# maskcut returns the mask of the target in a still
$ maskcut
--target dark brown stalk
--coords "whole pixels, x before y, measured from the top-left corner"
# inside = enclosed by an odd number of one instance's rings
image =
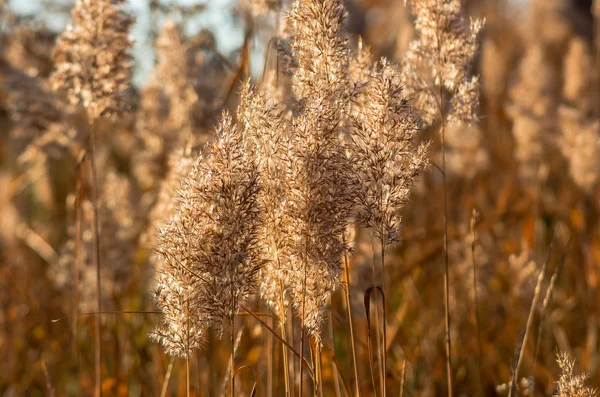
[[[355,341],[354,332],[351,300],[350,293],[350,271],[348,261],[348,254],[347,251],[344,255],[344,269],[346,286],[345,293],[346,308],[347,312],[350,332],[351,346],[353,365],[354,374],[355,380],[355,387],[356,397],[360,397],[360,388],[359,381],[358,368],[356,354],[356,345]]]
[[[92,184],[91,188],[92,192],[93,219],[94,229],[94,247],[95,255],[94,257],[97,276],[97,312],[102,313],[101,296],[101,279],[100,268],[101,270],[99,239],[99,227],[97,193],[97,172],[95,158],[96,145],[95,126],[95,119],[91,118],[89,125],[90,147],[90,156],[92,176]],[[101,317],[96,315],[95,336],[95,393],[96,397],[100,397],[102,394],[101,386],[102,382],[101,375]]]

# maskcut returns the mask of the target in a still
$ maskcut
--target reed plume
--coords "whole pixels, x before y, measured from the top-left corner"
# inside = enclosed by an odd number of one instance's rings
[[[240,305],[246,302],[255,288],[257,275],[264,261],[257,239],[262,220],[257,200],[259,189],[258,172],[254,161],[245,149],[240,130],[233,124],[230,115],[224,114],[215,139],[207,148],[205,157],[197,160],[189,173],[183,180],[178,198],[179,204],[176,213],[160,232],[157,248],[158,253],[163,263],[159,275],[160,280],[176,280],[172,287],[166,284],[155,292],[155,299],[167,315],[155,338],[172,350],[173,354],[187,356],[192,348],[190,343],[183,351],[178,343],[186,330],[185,323],[190,322],[195,332],[195,338],[201,340],[202,328],[210,327],[222,332],[225,323],[233,320]],[[184,317],[177,317],[176,313],[185,313]]]
[[[290,150],[289,138],[286,130],[288,125],[281,104],[273,101],[258,91],[248,83],[244,87],[237,113],[238,120],[243,127],[244,135],[256,158],[261,189],[259,199],[263,214],[264,221],[260,230],[259,240],[268,259],[260,273],[260,292],[262,297],[272,309],[284,321],[288,303],[287,298],[289,285],[289,266],[292,231],[290,227],[286,196],[289,184]]]
[[[177,197],[183,178],[188,175],[194,163],[194,159],[191,148],[183,148],[178,150],[173,150],[169,160],[169,170],[161,183],[156,200],[153,204],[148,216],[148,225],[146,230],[142,237],[142,244],[146,247],[150,249],[156,246],[158,231],[165,226],[176,213],[178,204]],[[151,266],[149,274],[154,274],[162,262],[158,258],[154,253],[149,257],[149,262]]]
[[[120,8],[124,0],[78,0],[72,11],[74,26],[71,26],[59,36],[54,52],[55,72],[49,77],[53,88],[65,92],[70,103],[74,105],[81,104],[87,112],[89,127],[89,145],[88,149],[91,166],[92,182],[91,184],[94,232],[95,259],[97,278],[97,312],[99,316],[102,311],[101,263],[97,182],[95,122],[101,117],[115,117],[124,113],[128,106],[131,72],[131,57],[128,52],[132,44],[128,35],[134,19]],[[102,396],[101,355],[101,320],[97,316],[96,321],[95,396]]]
[[[180,29],[175,23],[169,20],[164,25],[156,41],[155,45],[157,56],[157,63],[147,86],[142,90],[136,125],[136,137],[139,148],[132,159],[132,166],[139,182],[143,188],[155,190],[161,178],[165,176],[162,172],[169,169],[169,158],[173,150],[179,146],[183,146],[192,136],[194,124],[194,112],[203,110],[199,107],[198,96],[192,84],[190,61],[191,44],[184,38]]]
[[[441,124],[440,129],[443,185],[444,235],[443,240],[445,269],[444,279],[445,340],[447,387],[449,395],[453,396],[452,365],[452,346],[449,300],[450,291],[449,278],[448,233],[448,218],[445,132],[447,123],[473,123],[477,121],[479,101],[479,77],[471,74],[471,68],[478,49],[477,37],[485,22],[481,19],[467,20],[459,0],[410,0],[418,36],[410,45],[404,60],[404,82],[407,87],[407,95],[412,98],[426,125],[431,125],[438,119]]]
[[[588,376],[584,374],[580,375],[575,375],[575,362],[571,359],[567,353],[562,352],[557,354],[557,362],[561,371],[561,374],[556,386],[555,395],[559,397],[594,397],[598,394],[596,390],[585,386]]]
[[[72,12],[74,26],[70,26],[59,37],[54,54],[56,70],[50,78],[54,89],[65,91],[70,102],[76,105],[81,103],[87,110],[89,118],[94,120],[103,115],[114,116],[121,114],[127,107],[127,92],[130,87],[131,57],[128,52],[132,44],[129,35],[129,31],[134,22],[133,18],[121,9],[124,0],[78,0]]]
[[[515,156],[519,166],[519,173],[524,181],[536,181],[539,168],[552,143],[552,138],[555,127],[555,116],[557,104],[554,93],[556,89],[556,74],[552,66],[548,64],[544,50],[540,45],[536,44],[527,49],[518,67],[518,79],[509,90],[509,103],[506,110],[509,117],[513,123],[512,130],[516,145]]]
[[[291,122],[290,183],[288,194],[291,229],[294,230],[289,284],[291,300],[294,306],[300,313],[303,329],[318,342],[324,309],[330,293],[339,285],[342,255],[346,249],[342,236],[348,223],[352,206],[351,193],[355,187],[350,166],[339,138],[342,133],[343,115],[348,106],[349,85],[348,74],[349,54],[347,35],[343,29],[346,16],[342,2],[338,0],[294,1],[289,17],[289,23],[292,29],[289,72],[292,76],[292,89],[298,102],[297,114]]]
[[[592,111],[594,96],[594,75],[589,71],[593,70],[594,62],[591,48],[584,38],[579,37],[575,37],[570,40],[567,52],[563,62],[563,80],[562,92],[564,101],[570,106],[575,108],[584,116],[589,115]]]
[[[469,21],[465,17],[460,1],[454,0],[426,0],[422,1],[410,0],[415,22],[418,38],[411,42],[403,63],[404,79],[407,96],[413,99],[416,107],[420,110],[424,122],[428,125],[438,118],[441,105],[443,105],[444,97],[431,88],[449,91],[451,96],[449,119],[467,122],[476,121],[478,102],[478,77],[470,75],[472,65],[478,49],[477,37],[484,24],[484,20],[478,19]]]
[[[346,15],[342,1],[336,0],[310,0],[308,1],[295,1],[292,5],[288,20],[291,31],[290,57],[287,71],[292,74],[292,89],[298,101],[302,102],[319,101],[324,97],[333,102],[342,98],[348,90],[348,69],[349,59],[348,36],[345,31]]]
[[[399,73],[384,59],[378,69],[372,73],[362,95],[361,102],[365,105],[351,115],[353,125],[351,137],[351,162],[360,182],[357,196],[357,217],[365,225],[373,229],[375,236],[380,239],[384,247],[399,240],[399,232],[401,220],[401,211],[409,196],[411,186],[415,177],[427,164],[427,144],[417,144],[415,141],[420,131],[420,121],[416,112],[404,96]]]

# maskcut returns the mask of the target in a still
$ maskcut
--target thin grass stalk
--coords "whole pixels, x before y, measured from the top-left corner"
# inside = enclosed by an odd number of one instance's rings
[[[272,397],[273,393],[273,386],[274,356],[276,353],[275,349],[273,349],[273,336],[269,333],[267,333],[267,349],[269,353],[267,355],[267,388],[266,392],[268,397]],[[274,324],[274,320],[271,316],[271,328]]]
[[[382,311],[383,323],[383,338],[382,347],[383,353],[382,364],[382,374],[381,380],[382,384],[383,396],[386,397],[387,395],[387,389],[386,385],[387,375],[387,343],[386,339],[387,329],[386,315],[385,298],[385,248],[382,235],[380,234],[381,263],[382,281],[382,289],[384,297],[382,304],[383,312]]]
[[[270,332],[292,352],[296,357],[300,358],[300,353],[294,349],[295,348],[286,341],[271,328],[268,324],[258,317],[258,315],[252,311],[246,306],[240,303],[240,307],[253,317],[263,326]],[[310,376],[314,379],[314,372],[306,359],[302,357],[302,363],[307,366],[308,372]]]
[[[449,303],[449,264],[448,241],[448,220],[447,197],[446,161],[445,144],[446,113],[444,103],[443,93],[444,81],[439,81],[439,107],[441,124],[440,128],[442,159],[443,206],[443,225],[444,229],[443,238],[444,260],[444,299],[445,321],[445,334],[446,368],[448,396],[453,397],[452,363],[451,350],[451,339]],[[436,35],[437,41],[438,63],[442,58],[442,48],[440,26],[439,19],[436,24],[438,30]],[[439,0],[437,4],[440,9],[442,7]],[[438,70],[442,70],[442,65],[438,65]]]
[[[190,371],[189,360],[189,356],[186,356],[186,397],[190,397]]]
[[[316,349],[315,359],[315,363],[317,370],[318,393],[319,397],[323,397],[323,390],[322,367],[322,363],[321,344],[318,342],[316,342],[315,351]],[[317,394],[317,392],[315,389],[315,394]]]
[[[190,344],[190,304],[188,299],[186,305],[186,316],[187,320],[186,339],[187,346],[186,347],[186,397],[190,397],[190,375],[189,360],[190,350],[189,352]]]
[[[303,269],[304,273],[303,282],[302,307],[302,311],[301,316],[302,316],[301,327],[301,332],[300,365],[300,379],[299,396],[303,397],[303,367],[302,363],[304,358],[305,326],[304,324],[305,320],[305,307],[306,295],[307,273],[307,268],[308,242],[305,242],[305,256]]]
[[[353,366],[355,381],[355,387],[356,397],[360,397],[360,388],[359,381],[358,368],[356,354],[356,346],[354,334],[353,320],[351,300],[350,293],[350,272],[348,260],[348,254],[349,253],[345,252],[344,257],[344,270],[346,286],[345,293],[346,308],[347,312],[350,332],[351,346]]]
[[[334,385],[336,397],[341,397],[341,392],[339,384],[340,381],[335,362],[332,358],[331,362],[333,373]],[[331,347],[333,356],[335,356],[335,344],[333,324],[332,316],[329,316],[329,331],[331,342]]]
[[[380,388],[382,388],[383,381],[382,374],[382,368],[383,366],[381,362],[382,356],[383,356],[380,336],[381,332],[381,327],[380,323],[378,305],[379,307],[379,301],[377,296],[375,296],[375,327],[377,354],[378,369],[381,382]],[[377,276],[376,269],[376,261],[377,251],[375,245],[376,238],[373,236],[371,241],[372,243],[372,269],[373,285],[376,285]],[[372,381],[375,382],[374,378],[375,380],[374,376]],[[383,394],[383,390],[381,390],[382,396]]]
[[[546,310],[552,297],[552,295],[555,285],[557,279],[564,264],[565,258],[567,253],[567,249],[570,241],[569,241],[562,254],[559,262],[555,268],[554,272],[551,278],[550,283],[547,289],[545,297],[543,301],[542,306],[540,313],[540,318],[538,328],[538,334],[535,347],[534,354],[534,375],[535,375],[537,366],[537,362],[539,351],[540,343],[542,338],[545,321],[545,316]]]
[[[364,304],[367,320],[367,326],[368,332],[367,337],[370,363],[371,375],[373,385],[374,393],[377,393],[375,378],[372,341],[371,326],[370,314],[371,302],[373,291],[379,292],[381,294],[382,302],[383,317],[385,318],[385,295],[382,288],[376,285],[368,288],[364,295]],[[387,337],[386,330],[384,326],[383,331],[383,343],[385,347]],[[376,319],[378,315],[378,310],[376,306],[376,309],[375,315]],[[385,380],[381,378],[381,384],[385,384]],[[383,389],[383,393],[385,393],[385,386]],[[385,355],[383,358],[385,362]],[[374,301],[378,304],[377,300]]]
[[[286,346],[282,343],[282,356],[284,369],[284,373],[285,389],[286,397],[289,397],[291,392],[290,375],[288,357]],[[280,314],[281,326],[282,338],[286,341],[286,333],[287,319],[284,302],[283,287],[280,283]]]
[[[481,367],[482,353],[482,344],[480,326],[480,319],[478,307],[477,273],[477,267],[475,257],[475,251],[477,238],[476,231],[476,225],[478,214],[474,208],[470,225],[472,237],[471,250],[472,257],[473,277],[474,308],[475,326],[477,335],[478,347],[478,352],[477,365],[478,369],[479,391],[482,396],[483,394],[483,379]]]
[[[230,384],[231,396],[234,397],[235,395],[235,384],[234,380],[235,372],[234,366],[235,366],[234,362],[235,356],[235,339],[234,335],[235,317],[231,317],[230,322],[230,337],[231,359],[230,380]]]
[[[84,157],[78,165],[79,173],[76,185],[76,199],[75,203],[76,223],[75,257],[74,266],[73,306],[73,320],[72,327],[73,339],[72,350],[73,358],[77,358],[77,346],[78,326],[77,319],[79,299],[78,287],[79,285],[79,270],[81,267],[81,233],[82,213],[83,185],[83,180],[85,176],[85,159]]]
[[[294,327],[295,317],[291,309],[286,315],[287,321],[286,326],[286,330],[287,334],[290,339],[290,346],[296,346],[296,336],[294,332]],[[290,381],[290,395],[295,395],[297,384],[297,373],[296,369],[298,364],[295,356],[292,360],[289,360],[290,369],[289,373]]]
[[[440,89],[439,96],[440,101],[441,123],[440,131],[441,137],[442,163],[443,202],[443,208],[444,214],[443,219],[444,231],[443,240],[445,272],[444,273],[444,298],[445,320],[445,332],[446,366],[448,394],[449,397],[453,397],[452,363],[451,350],[451,341],[449,301],[449,264],[448,241],[448,220],[447,197],[446,163],[445,148],[445,130],[446,124],[445,117],[445,113],[443,101],[443,84],[440,84]]]
[[[508,397],[511,397],[516,394],[516,384],[518,380],[519,371],[522,363],[529,333],[537,304],[540,295],[542,283],[543,283],[547,266],[550,259],[551,252],[557,235],[558,229],[557,229],[549,246],[545,260],[539,274],[534,292],[534,296],[532,302],[523,336],[523,340],[519,350],[510,385]]]
[[[164,380],[162,385],[160,397],[166,397],[169,381],[171,376],[172,370],[174,364],[175,358],[171,357],[169,362]]]
[[[95,124],[95,119],[91,118],[89,123],[90,149],[90,155],[92,178],[91,190],[92,190],[93,221],[94,229],[94,248],[95,254],[94,258],[96,267],[97,279],[97,312],[102,313],[101,294],[101,276],[100,272],[101,266],[100,258],[98,206],[97,199],[98,194],[97,189],[97,172],[95,158],[96,145]],[[102,384],[101,373],[101,317],[96,315],[95,330],[95,397],[101,397],[102,393],[101,384]]]

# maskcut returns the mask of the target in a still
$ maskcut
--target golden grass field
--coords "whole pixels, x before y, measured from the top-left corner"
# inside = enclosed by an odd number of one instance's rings
[[[205,8],[152,1],[148,42],[153,43],[154,70],[143,84],[132,84],[140,58],[132,56],[134,19],[127,0],[78,0],[57,10],[71,21],[62,32],[14,12],[9,1],[0,3],[0,396],[283,396],[537,396],[594,397],[600,376],[600,2],[559,0],[239,0],[226,12],[245,37],[236,51],[225,53],[214,31],[189,28]],[[46,12],[59,4],[47,1]]]

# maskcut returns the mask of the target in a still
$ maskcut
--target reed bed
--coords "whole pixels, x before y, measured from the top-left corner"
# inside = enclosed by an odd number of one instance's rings
[[[0,235],[0,396],[431,396],[595,396],[600,373],[600,1],[532,0],[522,3],[499,0],[239,0],[229,9],[231,21],[245,33],[238,49],[225,53],[215,31],[190,29],[208,5],[179,5],[153,0],[148,7],[151,25],[144,40],[153,42],[154,69],[145,82],[133,84],[140,58],[133,56],[135,18],[126,0],[77,0],[70,5],[47,2],[45,11],[70,17],[70,26],[59,32],[16,12],[9,2],[0,2]]]

